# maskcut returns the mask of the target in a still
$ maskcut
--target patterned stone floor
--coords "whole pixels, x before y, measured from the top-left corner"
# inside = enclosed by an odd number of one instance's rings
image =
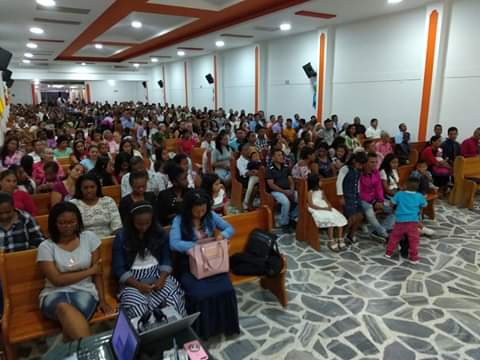
[[[422,237],[420,251],[421,263],[413,265],[396,257],[390,260],[383,257],[384,246],[365,237],[348,251],[338,254],[330,253],[324,245],[320,253],[295,240],[293,235],[283,235],[280,240],[281,249],[288,257],[288,273],[287,286],[290,304],[284,310],[272,295],[253,283],[237,286],[241,327],[241,336],[211,339],[207,345],[213,355],[218,359],[232,360],[257,359],[293,360],[314,359],[384,359],[389,360],[432,359],[480,359],[480,274],[478,263],[480,248],[480,207],[474,210],[456,209],[441,201],[437,207],[437,220],[427,224],[436,232],[432,238]],[[23,345],[21,351],[25,358],[35,359],[45,350],[46,344],[42,341],[33,346]]]

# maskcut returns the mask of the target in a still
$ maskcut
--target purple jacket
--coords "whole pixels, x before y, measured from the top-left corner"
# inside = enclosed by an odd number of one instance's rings
[[[376,201],[383,203],[384,197],[383,184],[378,170],[374,170],[373,172],[369,174],[363,173],[360,178],[359,185],[360,195],[360,199],[371,204]]]

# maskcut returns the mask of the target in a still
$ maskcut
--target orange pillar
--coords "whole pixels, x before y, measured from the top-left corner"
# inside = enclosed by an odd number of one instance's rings
[[[37,105],[37,99],[36,94],[35,85],[32,81],[31,85],[32,101],[32,103],[34,106]]]
[[[91,103],[91,98],[90,87],[88,83],[85,85],[86,95],[86,101],[87,103]]]
[[[317,122],[323,122],[323,106],[324,94],[325,72],[325,55],[326,37],[324,33],[320,34],[319,55],[319,65],[317,87]]]
[[[421,109],[419,122],[418,141],[425,141],[427,132],[428,122],[432,89],[433,75],[435,59],[435,55],[437,35],[438,20],[439,14],[437,10],[435,10],[430,14],[429,21],[425,68],[422,98]]]

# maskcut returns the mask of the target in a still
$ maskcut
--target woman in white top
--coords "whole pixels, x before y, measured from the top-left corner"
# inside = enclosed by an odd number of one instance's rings
[[[52,207],[49,214],[48,224],[51,240],[44,240],[38,248],[37,259],[40,269],[45,277],[45,285],[39,296],[41,313],[46,317],[60,323],[65,339],[73,340],[83,338],[91,335],[88,321],[98,308],[105,313],[113,311],[105,301],[102,282],[99,245],[101,240],[91,231],[84,231],[82,219],[78,209],[73,203],[61,202]]]
[[[122,226],[121,219],[117,205],[111,197],[103,196],[102,189],[98,178],[90,172],[81,176],[76,183],[76,189],[74,199],[70,200],[79,208],[85,228],[93,232],[101,239],[110,236],[120,230]]]
[[[399,161],[397,157],[393,154],[388,154],[384,159],[381,165],[380,170],[380,176],[383,183],[384,193],[386,199],[390,198],[400,189],[399,182],[399,176],[398,171]]]

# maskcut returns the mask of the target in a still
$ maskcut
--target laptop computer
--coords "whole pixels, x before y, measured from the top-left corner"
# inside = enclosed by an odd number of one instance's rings
[[[120,308],[110,340],[106,343],[91,347],[88,349],[81,349],[77,351],[77,359],[82,360],[102,360],[106,359],[127,360],[135,360],[139,347],[139,341],[137,334],[125,313]]]

